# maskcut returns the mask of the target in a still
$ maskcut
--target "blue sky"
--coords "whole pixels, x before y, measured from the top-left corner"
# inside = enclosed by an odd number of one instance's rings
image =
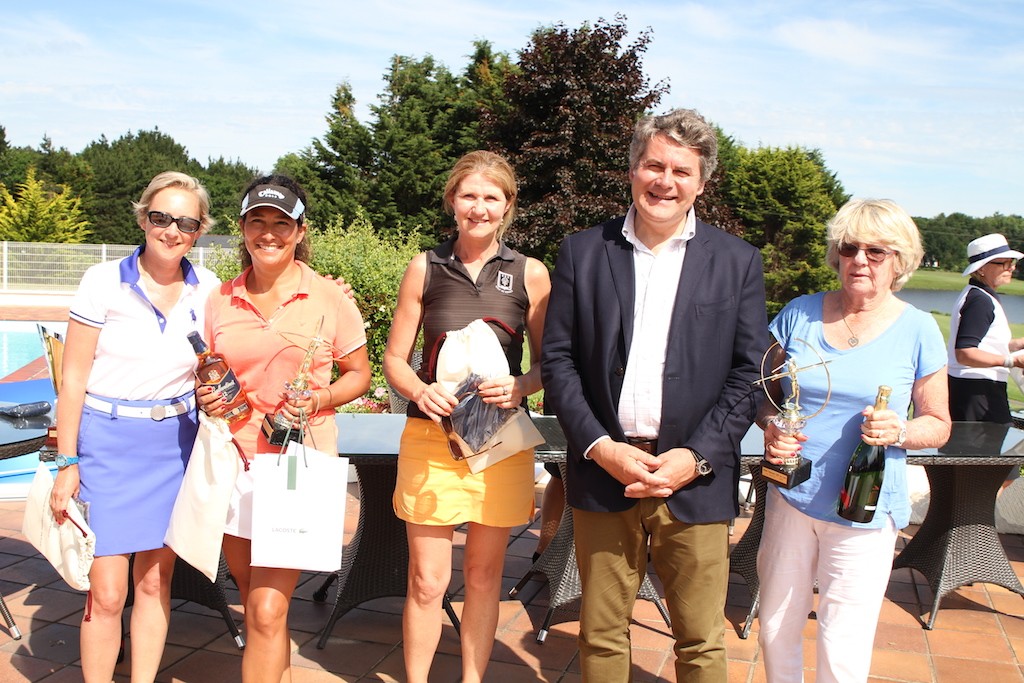
[[[525,47],[533,29],[560,22],[571,28],[624,12],[633,35],[649,26],[654,36],[643,64],[652,83],[666,79],[671,89],[658,108],[695,107],[745,146],[803,146],[821,149],[828,165],[853,195],[892,198],[918,217],[960,211],[971,215],[1024,214],[1024,3],[1014,0],[858,1],[806,0],[722,0],[691,2],[518,0],[484,3],[461,0],[370,2],[287,0],[143,2],[0,0],[0,120],[11,144],[38,146],[44,135],[75,153],[103,134],[112,140],[127,132],[160,127],[201,161],[222,156],[269,171],[277,157],[304,147],[323,133],[331,95],[340,81],[352,83],[362,120],[367,121],[392,55],[433,56],[457,73],[465,67],[474,39],[489,39],[497,50],[513,53]]]

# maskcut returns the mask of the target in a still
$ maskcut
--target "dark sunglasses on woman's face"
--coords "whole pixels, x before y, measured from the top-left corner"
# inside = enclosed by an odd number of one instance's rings
[[[147,215],[149,221],[155,226],[161,228],[168,228],[172,223],[176,223],[179,231],[185,233],[194,233],[200,230],[201,224],[198,220],[187,217],[174,217],[167,213],[160,211],[150,211]]]
[[[840,243],[837,249],[840,256],[851,258],[855,257],[859,251],[864,251],[866,258],[872,262],[880,262],[890,255],[894,253],[893,251],[874,246],[861,248],[856,245],[848,243]]]

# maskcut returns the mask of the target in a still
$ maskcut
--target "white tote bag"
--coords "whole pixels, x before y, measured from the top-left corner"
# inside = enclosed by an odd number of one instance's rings
[[[285,453],[258,453],[251,466],[253,476],[251,562],[252,566],[331,572],[341,568],[347,493],[348,459],[328,455],[291,440]]]
[[[46,465],[39,462],[25,505],[22,532],[31,544],[47,559],[69,586],[77,590],[86,591],[90,589],[89,574],[95,553],[95,538],[76,502],[70,500],[65,521],[59,525],[55,521],[50,505],[50,500],[54,479]]]
[[[201,572],[213,583],[216,579],[219,569],[222,542],[229,503],[241,463],[240,451],[233,438],[227,422],[221,418],[211,417],[200,411],[199,416],[200,425],[187,468],[176,499],[164,541],[178,556]]]

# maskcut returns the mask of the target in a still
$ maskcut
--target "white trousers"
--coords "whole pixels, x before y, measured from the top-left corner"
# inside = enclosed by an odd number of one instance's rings
[[[768,683],[800,683],[803,679],[803,632],[809,612],[813,609],[813,584],[818,583],[816,683],[864,683],[868,678],[876,626],[889,579],[898,530],[890,517],[888,525],[881,529],[854,528],[813,519],[790,505],[773,486],[769,486],[764,529],[758,555],[758,571],[760,584],[759,643],[763,652]]]

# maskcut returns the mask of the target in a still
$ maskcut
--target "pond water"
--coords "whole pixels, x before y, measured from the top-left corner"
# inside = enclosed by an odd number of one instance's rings
[[[904,289],[896,294],[899,298],[926,312],[936,311],[942,313],[950,314],[960,292]],[[1008,295],[1000,295],[999,297],[1010,323],[1024,323],[1024,296]]]

